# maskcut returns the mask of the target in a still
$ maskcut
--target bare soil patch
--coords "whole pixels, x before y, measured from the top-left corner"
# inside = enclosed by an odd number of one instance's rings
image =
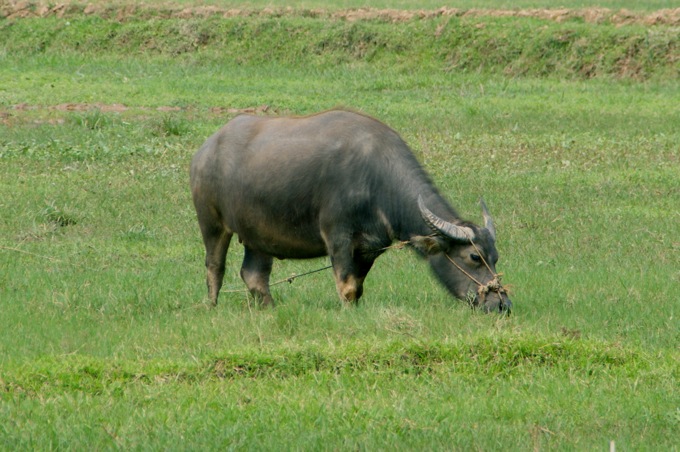
[[[244,114],[255,114],[259,115],[272,114],[279,114],[278,110],[265,104],[257,106],[245,107],[216,106],[204,108],[169,106],[159,106],[155,107],[141,106],[130,107],[123,104],[83,103],[65,103],[54,105],[40,105],[21,103],[0,110],[0,124],[7,126],[17,125],[27,122],[22,112],[37,112],[39,116],[52,116],[41,114],[52,112],[84,112],[120,113],[131,112],[133,118],[145,112],[164,112],[168,113],[177,112],[206,112],[210,115],[221,116]],[[38,124],[42,123],[59,124],[64,124],[63,117],[49,117],[45,119],[30,118],[29,122]]]
[[[65,103],[48,106],[22,103],[14,105],[10,108],[17,111],[36,110],[69,111],[73,111],[80,112],[97,110],[103,112],[109,112],[118,113],[133,110],[147,111],[172,112],[190,110],[190,108],[175,106],[141,107],[129,107],[123,104],[84,103]],[[259,113],[267,113],[271,108],[267,105],[262,105],[253,107],[241,108],[228,107],[220,106],[207,108],[210,112],[218,114]]]
[[[125,3],[85,2],[66,2],[55,4],[25,0],[10,0],[0,4],[0,18],[15,19],[34,17],[69,17],[81,15],[93,15],[123,21],[133,18],[155,17],[170,18],[197,18],[214,16],[229,17],[249,17],[253,16],[266,17],[299,16],[349,21],[376,20],[391,22],[402,22],[420,19],[429,19],[444,16],[471,17],[527,17],[562,22],[570,20],[581,20],[588,23],[612,23],[618,25],[640,24],[648,26],[663,25],[680,26],[680,8],[658,10],[653,12],[638,12],[627,10],[614,10],[596,7],[577,9],[556,8],[552,9],[464,9],[444,7],[434,10],[406,10],[365,8],[337,10],[281,8],[225,8],[217,6],[197,6],[187,7],[162,3],[149,5]]]

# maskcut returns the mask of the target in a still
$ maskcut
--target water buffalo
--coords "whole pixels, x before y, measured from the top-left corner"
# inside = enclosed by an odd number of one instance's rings
[[[216,305],[224,274],[226,254],[233,234],[237,234],[246,249],[240,274],[252,295],[264,305],[273,305],[268,283],[274,258],[304,259],[330,255],[338,294],[343,301],[356,302],[362,295],[364,281],[375,260],[395,241],[407,243],[428,261],[435,275],[452,295],[489,311],[510,311],[511,303],[496,277],[495,266],[498,259],[493,221],[483,203],[484,228],[463,220],[440,194],[407,145],[395,131],[381,122],[363,114],[342,110],[334,110],[304,117],[237,116],[207,140],[193,157],[190,174],[192,195],[206,251],[207,283],[210,300]]]

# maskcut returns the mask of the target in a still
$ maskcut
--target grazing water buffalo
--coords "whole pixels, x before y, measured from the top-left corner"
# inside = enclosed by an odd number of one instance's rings
[[[252,295],[264,305],[274,304],[268,284],[274,258],[301,259],[330,255],[338,294],[343,301],[355,302],[362,296],[364,280],[376,259],[395,241],[407,242],[427,260],[436,276],[452,295],[490,311],[510,311],[511,303],[496,277],[495,266],[498,259],[493,221],[482,201],[484,228],[463,220],[440,194],[407,145],[397,133],[376,119],[350,111],[335,110],[304,117],[263,117],[244,115],[235,118],[207,140],[193,158],[191,166],[191,190],[206,251],[207,283],[210,299],[215,305],[223,281],[226,254],[233,234],[237,234],[246,249],[240,274]]]

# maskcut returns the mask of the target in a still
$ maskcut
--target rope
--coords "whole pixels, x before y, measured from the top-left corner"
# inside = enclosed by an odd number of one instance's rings
[[[480,251],[474,242],[470,240],[472,245],[493,277],[494,278],[484,285],[459,265],[447,254],[444,254],[450,262],[460,271],[471,280],[478,285],[478,293],[485,298],[490,291],[494,291],[500,294],[507,293],[507,289],[502,285],[500,278],[502,274],[493,271]],[[332,264],[300,274],[293,274],[286,278],[271,283],[269,287],[281,284],[285,282],[292,284],[295,279],[332,268]],[[3,246],[0,245],[0,249],[17,252],[52,261],[62,263],[68,263],[52,257],[30,252],[16,248]],[[410,242],[406,240],[378,249],[377,251],[383,251],[391,249],[402,249]],[[249,289],[222,289],[221,293],[246,293]]]
[[[489,292],[494,291],[500,294],[507,293],[507,289],[502,284],[500,279],[502,274],[494,272],[491,268],[475,243],[470,239],[472,245],[493,277],[494,278],[484,285],[458,264],[447,254],[444,254],[450,262],[460,271],[478,286],[478,294],[485,299]],[[286,278],[271,283],[270,287],[287,282],[291,284],[295,279],[332,268],[332,264],[300,274],[293,274]],[[391,249],[403,249],[409,243],[408,239],[379,249],[378,251],[383,251]],[[232,290],[222,290],[221,293],[247,293],[249,289],[234,289]]]
[[[445,255],[450,262],[459,270],[465,275],[479,286],[483,286],[483,284],[476,279],[460,266],[450,257],[446,254]]]
[[[9,251],[12,251],[36,257],[54,262],[72,264],[71,262],[67,262],[59,259],[48,256],[27,251],[17,248],[10,247],[4,246],[0,246],[0,250],[1,249]]]
[[[470,240],[472,245],[488,270],[493,277],[494,278],[484,285],[460,266],[446,254],[447,259],[459,270],[471,280],[478,285],[478,294],[485,299],[487,294],[492,291],[497,292],[499,295],[504,293],[507,294],[507,289],[502,285],[501,280],[502,274],[493,271],[480,251],[474,242]]]
[[[286,282],[291,283],[296,279],[300,277],[326,270],[332,267],[332,265],[329,265],[324,267],[297,275],[296,273],[292,275],[287,278],[280,280],[270,284],[270,287],[273,286]]]
[[[300,274],[293,274],[288,277],[274,282],[269,284],[270,287],[287,282],[291,284],[295,279],[312,274],[326,270],[333,267],[329,265],[324,267],[313,270]],[[220,290],[220,293],[246,293],[249,291],[246,287],[245,289],[224,289]]]
[[[300,274],[293,274],[288,277],[274,282],[269,284],[270,287],[281,284],[287,281],[290,285],[296,279],[305,276],[319,272],[332,268],[332,265],[328,265],[323,267]],[[396,243],[379,249],[376,251],[383,251],[391,249],[402,249],[410,242],[407,240]],[[224,293],[247,293],[249,289],[223,289],[219,292]]]

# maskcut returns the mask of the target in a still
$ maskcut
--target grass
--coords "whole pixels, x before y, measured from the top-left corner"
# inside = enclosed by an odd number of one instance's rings
[[[491,18],[350,24],[311,18],[114,21],[78,16],[0,22],[0,411],[0,449],[436,449],[605,449],[612,440],[620,450],[676,450],[680,415],[677,293],[680,288],[678,158],[677,32],[671,27],[615,26]],[[250,305],[238,275],[243,248],[234,242],[228,258],[225,292],[217,309],[206,308],[202,247],[188,189],[188,163],[199,144],[239,110],[255,108],[262,114],[304,114],[343,104],[379,117],[402,133],[442,190],[466,217],[480,221],[477,199],[483,194],[498,223],[500,268],[513,288],[514,315],[510,319],[480,314],[449,298],[412,252],[392,250],[380,259],[367,279],[364,302],[351,310],[340,305],[328,270],[273,288],[277,309],[261,311]],[[327,260],[275,262],[273,280],[326,266]],[[621,54],[644,48],[630,57],[636,71],[622,71]],[[593,73],[579,70],[594,59],[599,64]],[[205,31],[205,42],[195,49],[190,43]],[[443,39],[431,38],[441,25]],[[565,35],[567,45],[552,42]]]

